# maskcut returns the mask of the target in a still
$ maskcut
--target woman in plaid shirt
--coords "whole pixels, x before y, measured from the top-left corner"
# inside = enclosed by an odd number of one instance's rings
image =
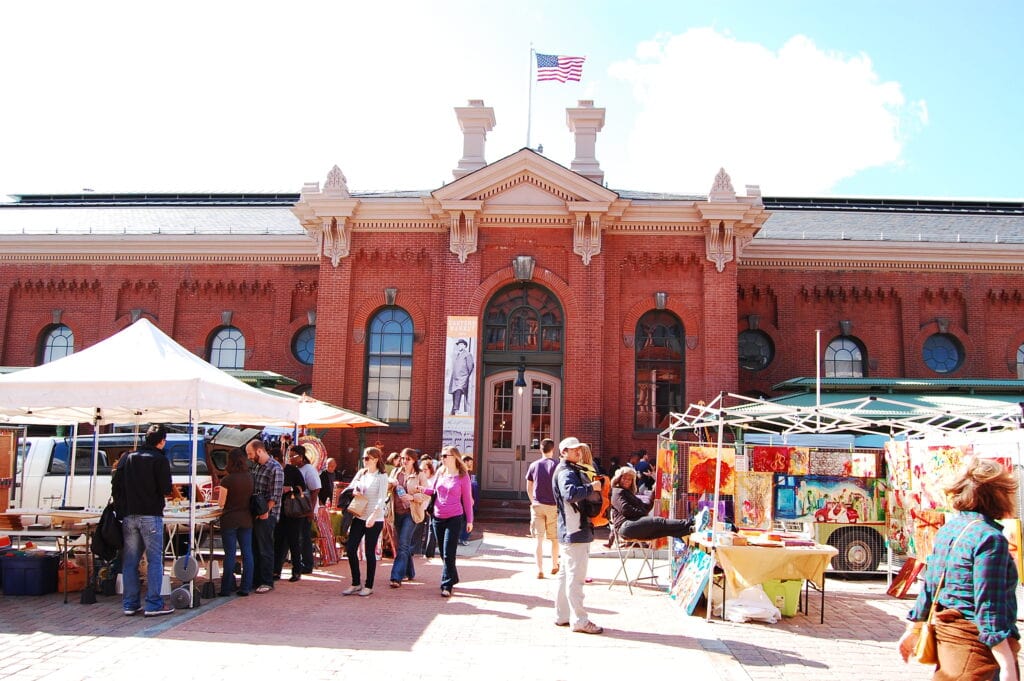
[[[949,519],[936,535],[934,551],[929,558],[924,584],[908,619],[908,628],[899,641],[900,654],[907,660],[916,640],[915,632],[927,616],[940,579],[944,578],[939,595],[934,622],[938,647],[938,664],[932,680],[986,680],[996,678],[1005,681],[1018,680],[1017,657],[1020,636],[1015,622],[1017,610],[1015,591],[1019,576],[997,519],[1013,517],[1016,480],[999,462],[977,459],[969,463],[964,473],[947,489],[952,507],[961,512]]]

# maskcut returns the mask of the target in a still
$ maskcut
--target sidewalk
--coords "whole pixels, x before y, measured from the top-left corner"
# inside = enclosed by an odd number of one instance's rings
[[[459,561],[461,582],[450,600],[439,597],[440,560],[417,559],[417,580],[398,589],[388,589],[390,559],[378,564],[375,593],[366,599],[339,595],[349,583],[347,562],[322,569],[296,583],[281,582],[271,594],[215,599],[165,618],[123,617],[119,597],[100,597],[96,605],[64,604],[61,594],[38,597],[0,597],[0,679],[122,679],[245,678],[362,679],[398,676],[404,681],[420,679],[592,679],[612,674],[641,675],[679,673],[693,679],[733,681],[752,679],[855,681],[928,680],[930,668],[902,664],[894,648],[909,602],[887,598],[884,582],[829,580],[824,625],[818,623],[818,600],[812,597],[810,615],[787,618],[776,624],[706,622],[703,617],[689,617],[660,589],[635,586],[632,597],[623,585],[607,588],[619,561],[595,542],[585,602],[594,621],[606,628],[603,636],[586,636],[553,625],[553,578],[538,580],[525,525],[490,525]]]

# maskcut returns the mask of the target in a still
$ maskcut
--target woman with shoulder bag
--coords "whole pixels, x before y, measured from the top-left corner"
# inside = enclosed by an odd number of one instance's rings
[[[275,563],[274,576],[276,580],[281,577],[286,553],[290,554],[291,566],[291,575],[289,581],[296,582],[300,580],[304,568],[302,560],[301,539],[302,523],[309,523],[308,518],[290,517],[282,511],[279,523],[282,532],[277,536],[275,544]],[[298,467],[302,464],[302,457],[296,450],[296,446],[292,446],[287,453],[289,462],[284,466],[283,498],[293,493],[302,494],[307,494],[304,477]]]
[[[220,520],[221,533],[224,551],[223,571],[219,596],[228,596],[235,591],[236,583],[234,571],[236,562],[236,545],[240,547],[242,556],[242,576],[241,585],[237,592],[237,596],[247,596],[252,589],[254,579],[253,528],[253,518],[250,508],[250,498],[253,493],[254,482],[249,472],[249,462],[244,450],[237,448],[229,452],[226,469],[227,475],[221,479],[218,501],[223,510]]]
[[[451,446],[447,446],[442,449],[442,465],[434,479],[424,491],[435,496],[433,526],[444,562],[441,583],[441,596],[447,598],[451,596],[453,588],[459,581],[456,565],[456,558],[460,534],[464,528],[468,532],[472,532],[473,518],[471,479],[461,458],[458,448]]]
[[[403,580],[412,580],[415,576],[415,569],[413,563],[413,537],[418,523],[422,522],[426,496],[422,492],[423,485],[419,476],[419,464],[414,449],[404,448],[398,458],[398,465],[391,475],[391,482],[394,489],[392,506],[394,513],[394,522],[398,548],[391,572],[390,587],[399,588]]]
[[[372,595],[376,566],[376,547],[382,529],[388,492],[388,480],[382,451],[375,447],[366,447],[362,457],[363,467],[350,484],[353,489],[353,499],[348,509],[353,517],[346,543],[346,551],[352,577],[352,585],[341,593],[346,596],[357,594],[364,597]],[[364,583],[361,578],[358,551],[360,542],[363,542],[366,564],[366,579]]]
[[[996,461],[976,459],[969,462],[966,469],[946,490],[953,508],[960,512],[943,525],[936,535],[933,552],[928,559],[923,586],[909,615],[907,629],[898,642],[898,649],[905,662],[909,659],[923,630],[923,621],[930,616],[937,649],[937,667],[932,678],[936,681],[979,681],[997,678],[1001,681],[1016,681],[1018,677],[1017,655],[1020,650],[1015,591],[1019,577],[1007,541],[996,520],[1013,516],[1017,481]]]

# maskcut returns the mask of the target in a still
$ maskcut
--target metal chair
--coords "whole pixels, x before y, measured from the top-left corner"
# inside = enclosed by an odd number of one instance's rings
[[[613,525],[609,524],[609,528],[614,546],[620,562],[619,568],[609,584],[609,590],[618,582],[621,576],[631,595],[633,593],[632,586],[637,582],[650,580],[653,586],[658,586],[658,578],[655,572],[654,557],[654,544],[656,540],[640,540],[620,539]],[[636,569],[631,577],[630,564],[631,560]]]

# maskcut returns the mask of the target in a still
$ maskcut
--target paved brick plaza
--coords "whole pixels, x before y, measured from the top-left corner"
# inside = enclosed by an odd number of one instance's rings
[[[586,603],[594,620],[606,628],[603,637],[574,634],[553,625],[551,595],[555,580],[537,580],[526,525],[487,526],[473,556],[459,559],[461,583],[450,601],[439,597],[440,559],[418,563],[418,581],[394,591],[387,586],[390,560],[379,565],[376,591],[370,598],[341,598],[340,591],[349,581],[344,563],[322,570],[294,585],[284,581],[272,594],[207,601],[200,608],[157,619],[123,617],[119,597],[100,597],[97,605],[81,606],[75,593],[67,606],[59,594],[41,597],[0,597],[0,678],[16,680],[43,679],[153,679],[234,678],[366,679],[399,676],[403,679],[595,679],[617,669],[643,677],[678,670],[690,679],[765,679],[851,681],[928,679],[931,672],[922,666],[904,666],[893,649],[908,604],[886,597],[884,581],[829,581],[825,625],[818,624],[818,602],[814,598],[809,617],[798,615],[773,625],[711,622],[688,616],[662,591],[642,585],[630,596],[624,586],[607,587],[618,561],[595,541]]]

